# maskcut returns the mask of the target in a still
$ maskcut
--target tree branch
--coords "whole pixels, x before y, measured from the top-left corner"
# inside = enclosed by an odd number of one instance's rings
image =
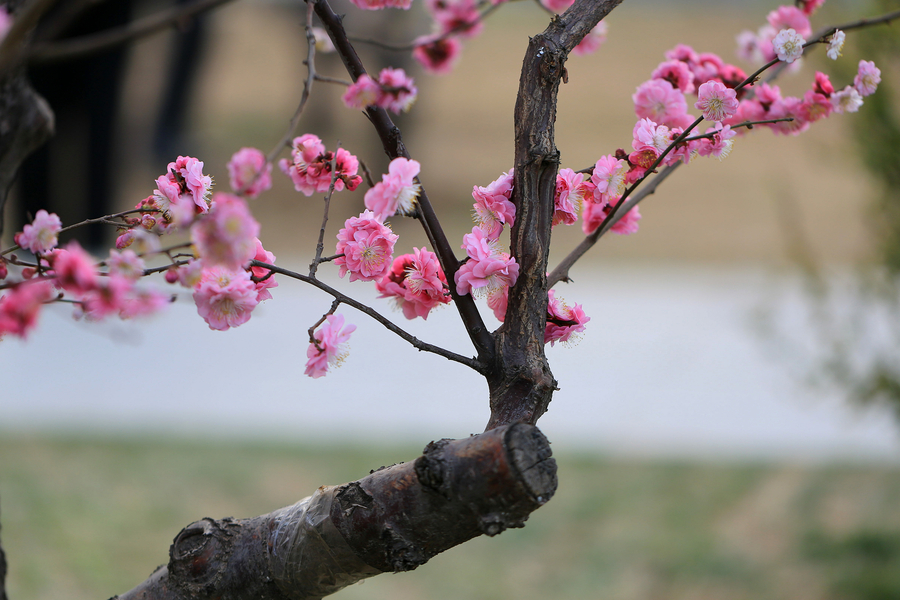
[[[451,296],[476,350],[479,360],[486,365],[493,364],[495,352],[493,337],[485,325],[472,297],[468,295],[459,296],[453,283],[455,274],[458,268],[458,261],[449,243],[423,187],[418,200],[418,217],[433,248],[450,285]],[[347,70],[354,82],[366,72],[342,25],[341,18],[335,14],[326,0],[308,0],[314,3],[316,13],[330,37]],[[392,159],[399,157],[410,158],[399,129],[394,124],[384,109],[371,106],[364,112],[375,128],[386,154]]]
[[[495,535],[510,527],[522,527],[529,514],[552,498],[556,488],[556,465],[545,436],[533,426],[517,424],[460,440],[442,440],[430,443],[418,459],[378,470],[357,481],[334,487],[322,486],[312,495],[291,506],[251,519],[203,519],[184,528],[171,544],[169,565],[161,567],[137,587],[117,598],[121,600],[197,600],[219,598],[233,599],[312,600],[329,595],[357,581],[380,573],[412,570],[439,553],[482,534]]]
[[[338,291],[317,279],[279,267],[255,260],[250,263],[250,267],[258,267],[305,282],[329,294],[342,303],[350,306],[369,316],[380,323],[393,333],[405,340],[418,350],[433,353],[458,363],[463,364],[481,373],[485,373],[486,365],[477,359],[466,357],[440,347],[422,341],[410,334],[370,307]]]
[[[509,290],[508,308],[503,326],[498,331],[498,359],[502,363],[488,379],[492,414],[487,429],[519,420],[533,424],[546,411],[556,384],[544,352],[544,334],[548,301],[546,271],[548,262],[559,153],[555,146],[554,133],[558,89],[564,74],[567,55],[621,0],[579,0],[562,15],[553,19],[545,31],[531,39],[523,63],[515,111],[515,156],[513,202],[516,206],[516,217],[511,232],[511,253],[519,265],[518,281]]]
[[[124,43],[136,40],[153,34],[168,27],[177,25],[200,13],[214,8],[232,0],[197,0],[191,4],[175,6],[135,21],[127,25],[98,33],[62,41],[36,44],[28,54],[29,62],[48,62],[73,59],[96,53]]]

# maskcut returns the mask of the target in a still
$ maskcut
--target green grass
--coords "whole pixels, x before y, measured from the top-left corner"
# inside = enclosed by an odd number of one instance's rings
[[[875,467],[837,467],[806,468],[777,465],[723,465],[600,459],[584,455],[559,455],[560,487],[555,499],[533,515],[526,527],[491,539],[480,538],[437,557],[413,573],[376,577],[334,596],[343,600],[416,599],[549,599],[883,600],[900,598],[900,470]],[[131,588],[167,559],[169,542],[183,526],[201,517],[253,516],[294,502],[323,484],[335,484],[359,478],[378,466],[416,457],[418,448],[323,447],[170,440],[106,440],[6,437],[0,440],[0,523],[10,566],[8,586],[11,600],[104,598]]]

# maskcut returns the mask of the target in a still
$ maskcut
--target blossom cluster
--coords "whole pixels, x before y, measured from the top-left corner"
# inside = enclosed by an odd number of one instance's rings
[[[406,75],[404,69],[386,68],[379,73],[377,80],[366,74],[361,75],[347,90],[342,99],[347,107],[362,110],[369,106],[376,106],[398,113],[408,111],[416,100],[418,91],[412,78]]]
[[[446,278],[435,254],[425,249],[414,248],[413,254],[405,254],[395,258],[388,273],[376,283],[376,288],[380,293],[379,297],[393,299],[408,320],[420,317],[426,320],[431,310],[440,305],[447,304],[451,300]]]
[[[338,148],[336,152],[327,151],[321,139],[313,134],[305,134],[294,139],[292,143],[291,159],[282,159],[279,163],[280,170],[291,178],[297,191],[311,197],[315,193],[326,193],[330,188],[334,177],[334,191],[355,190],[362,181],[362,177],[358,175],[359,163],[358,159],[343,148]]]

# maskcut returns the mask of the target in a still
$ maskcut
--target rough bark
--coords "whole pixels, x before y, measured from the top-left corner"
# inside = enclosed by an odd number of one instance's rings
[[[378,470],[360,480],[335,487],[320,487],[313,495],[292,506],[253,519],[203,519],[184,528],[172,542],[169,564],[156,570],[146,581],[122,596],[121,600],[253,599],[306,600],[321,598],[363,578],[385,572],[413,570],[435,555],[481,534],[495,535],[510,527],[521,527],[531,512],[548,501],[556,490],[556,466],[546,439],[533,425],[516,424],[460,440],[444,440],[430,443],[418,459]]]
[[[566,78],[565,63],[568,54],[597,23],[623,0],[578,0],[565,14],[553,19],[545,31],[531,39],[523,63],[515,111],[515,173],[513,199],[516,209],[515,223],[511,230],[511,253],[519,264],[519,278],[510,289],[505,322],[496,334],[498,364],[489,377],[491,415],[487,429],[511,422],[534,423],[546,411],[556,384],[544,352],[544,334],[547,306],[547,271],[559,154],[554,139],[557,98],[560,82]]]

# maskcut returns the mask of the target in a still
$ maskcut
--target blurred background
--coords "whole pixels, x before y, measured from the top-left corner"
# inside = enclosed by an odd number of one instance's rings
[[[559,494],[521,529],[458,547],[411,573],[374,578],[335,596],[354,598],[864,599],[900,598],[900,441],[896,422],[898,325],[897,160],[897,30],[885,27],[849,36],[842,59],[832,64],[818,51],[798,74],[778,80],[786,94],[802,95],[817,67],[830,73],[837,88],[851,81],[860,55],[877,61],[885,82],[856,115],[835,115],[798,137],[776,137],[764,130],[739,140],[726,161],[698,160],[681,169],[642,205],[641,230],[634,236],[604,238],[576,268],[558,293],[593,318],[578,343],[548,349],[560,389],[540,426],[554,444],[560,471]],[[330,308],[330,297],[284,279],[246,325],[224,333],[208,330],[187,294],[154,320],[92,324],[74,321],[67,306],[49,307],[30,339],[0,342],[0,524],[10,566],[8,588],[12,599],[105,597],[131,588],[167,559],[168,544],[181,527],[203,516],[252,516],[292,503],[319,487],[357,479],[376,467],[413,458],[429,440],[481,432],[488,417],[485,386],[477,373],[414,349],[348,308],[340,310],[357,328],[346,363],[322,380],[303,376],[308,327]],[[111,68],[122,77],[105,110],[115,115],[102,177],[84,163],[94,125],[82,114],[47,152],[43,198],[69,222],[90,216],[88,199],[106,193],[110,212],[130,208],[154,190],[154,180],[178,154],[200,157],[220,190],[228,190],[226,162],[243,145],[269,150],[283,134],[306,78],[303,3],[240,0],[166,33],[133,43]],[[428,77],[404,55],[359,46],[369,71],[402,65],[416,78],[420,99],[396,120],[452,242],[470,230],[471,186],[486,185],[512,166],[512,110],[527,37],[544,29],[548,16],[532,2],[515,2],[491,17],[449,77]],[[777,2],[661,2],[630,0],[611,13],[609,40],[592,56],[570,58],[560,96],[556,138],[564,166],[580,169],[629,142],[635,120],[630,95],[677,42],[733,60],[736,33],[760,27]],[[250,205],[278,264],[302,272],[313,256],[323,201],[299,195],[279,172],[272,189]],[[360,156],[376,177],[388,164],[366,119],[341,103],[342,87],[318,82],[297,133],[311,132]],[[420,338],[469,355],[472,351],[452,307],[437,311],[425,322],[408,322],[364,284],[350,285],[325,268],[321,278],[379,309]],[[411,10],[366,14],[345,5],[349,32],[403,43],[427,32],[428,18],[416,2]],[[829,1],[814,19],[814,28],[898,9],[897,2]],[[362,208],[363,190],[335,195],[327,238]],[[581,240],[580,228],[554,229],[554,264]],[[427,243],[415,223],[398,220],[400,253]],[[24,218],[36,193],[23,184],[5,214],[13,223]],[[317,68],[326,75],[346,77],[336,57],[317,54]],[[129,18],[139,18],[168,4],[132,2]],[[97,229],[82,241],[98,248],[114,235]],[[89,187],[97,179],[108,178],[107,192]],[[7,224],[3,247],[20,225]]]

